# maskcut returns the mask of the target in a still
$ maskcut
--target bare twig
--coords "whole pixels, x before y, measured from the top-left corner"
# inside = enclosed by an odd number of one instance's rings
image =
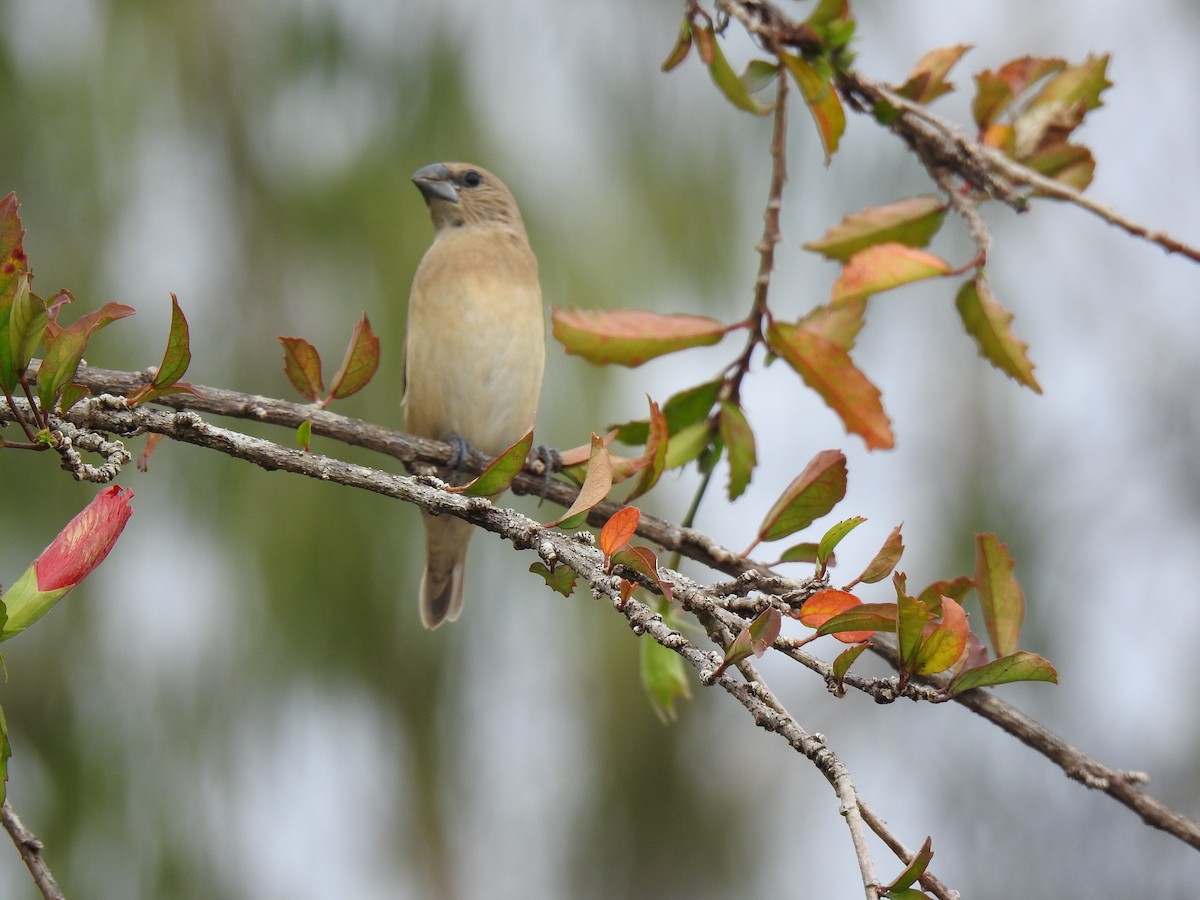
[[[22,822],[7,799],[0,806],[0,821],[11,837],[29,871],[36,886],[45,900],[64,900],[64,896],[42,855],[43,844]]]

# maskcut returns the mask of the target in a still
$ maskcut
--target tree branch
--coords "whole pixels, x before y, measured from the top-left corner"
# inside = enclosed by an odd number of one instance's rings
[[[0,808],[0,821],[11,837],[28,869],[35,884],[44,900],[64,900],[64,896],[42,855],[44,847],[41,841],[30,831],[26,828],[6,798]]]

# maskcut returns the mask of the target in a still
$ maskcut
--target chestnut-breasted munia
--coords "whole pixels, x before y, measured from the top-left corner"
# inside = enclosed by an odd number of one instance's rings
[[[426,202],[434,229],[433,242],[416,270],[409,302],[405,354],[404,427],[408,433],[442,441],[459,439],[494,457],[522,437],[533,426],[541,388],[545,358],[545,324],[537,264],[513,195],[497,177],[477,166],[454,161],[425,166],[412,175]],[[462,609],[465,560],[473,526],[458,517],[423,514],[428,554],[420,587],[420,616],[427,629],[457,618]],[[455,473],[446,469],[439,476],[450,481]]]

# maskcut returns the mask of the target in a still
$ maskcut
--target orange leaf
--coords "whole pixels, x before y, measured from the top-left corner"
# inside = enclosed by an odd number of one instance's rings
[[[951,273],[951,266],[939,257],[924,251],[895,242],[869,246],[850,257],[833,288],[831,302],[836,303],[863,298],[913,282]]]
[[[718,343],[730,328],[711,318],[682,314],[661,314],[638,310],[571,310],[555,309],[552,313],[552,333],[569,353],[579,355],[596,364],[616,364],[635,367],[655,357],[687,348]]]
[[[640,519],[640,511],[637,507],[627,506],[612,515],[602,528],[599,539],[601,549],[607,561],[610,556],[627,543],[636,533],[637,526]]]
[[[808,386],[819,393],[825,401],[841,418],[848,431],[860,435],[870,449],[889,449],[895,444],[890,422],[882,406],[880,392],[853,363],[848,353],[829,340],[800,326],[773,322],[768,327],[767,340],[771,350],[786,361],[803,379]]]
[[[591,454],[585,479],[576,500],[564,514],[552,522],[548,523],[543,527],[553,527],[585,511],[589,510],[606,497],[612,486],[612,463],[602,438],[593,433],[591,437]]]

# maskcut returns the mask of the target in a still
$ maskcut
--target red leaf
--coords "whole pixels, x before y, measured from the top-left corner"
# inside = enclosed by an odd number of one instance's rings
[[[363,388],[371,379],[378,368],[380,357],[380,341],[372,330],[367,316],[365,312],[354,327],[346,355],[340,368],[334,376],[330,390],[330,399],[340,399],[350,396]]]
[[[628,506],[613,514],[602,528],[599,539],[600,546],[607,565],[612,554],[629,542],[636,533],[637,526],[640,519],[640,510],[636,507]]]
[[[284,371],[294,388],[303,396],[313,402],[318,402],[324,392],[319,353],[313,345],[303,338],[280,336],[279,340],[284,349]]]

